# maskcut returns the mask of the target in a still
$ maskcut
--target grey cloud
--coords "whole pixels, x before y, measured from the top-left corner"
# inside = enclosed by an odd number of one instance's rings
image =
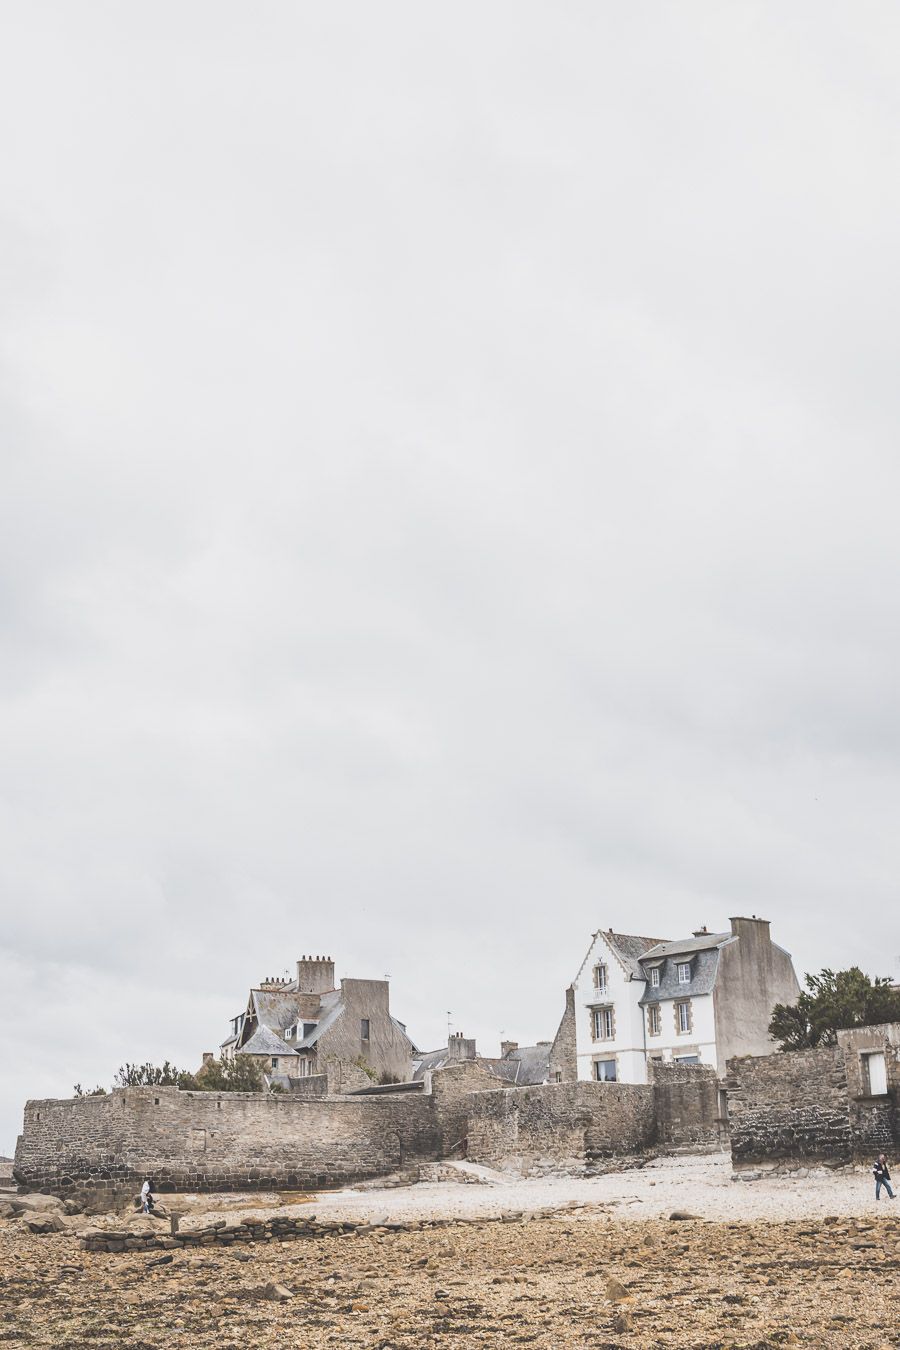
[[[0,117],[16,133],[4,146],[0,265],[0,791],[3,975],[12,1022],[0,1069],[0,1152],[12,1147],[24,1097],[108,1078],[123,1058],[196,1060],[239,1007],[247,983],[312,949],[332,951],[344,973],[392,975],[395,1007],[425,1047],[442,1041],[447,1019],[484,1042],[551,1036],[588,934],[600,924],[672,936],[742,909],[767,914],[801,970],[851,962],[897,974],[898,603],[896,310],[898,21],[894,8],[570,6],[361,7],[115,6],[98,2],[10,9],[0,67]]]

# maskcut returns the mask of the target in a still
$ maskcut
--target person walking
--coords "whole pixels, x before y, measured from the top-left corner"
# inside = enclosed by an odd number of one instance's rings
[[[875,1195],[876,1201],[880,1199],[880,1194],[882,1186],[886,1188],[889,1198],[894,1199],[896,1198],[890,1183],[890,1173],[887,1164],[886,1157],[882,1152],[878,1158],[872,1169],[876,1185]]]
[[[145,1179],[141,1189],[141,1212],[149,1215],[153,1210],[152,1183],[149,1179]]]

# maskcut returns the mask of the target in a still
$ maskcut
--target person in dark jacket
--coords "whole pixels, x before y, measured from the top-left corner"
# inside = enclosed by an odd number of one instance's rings
[[[888,1196],[892,1199],[896,1198],[890,1184],[890,1173],[887,1164],[886,1158],[884,1154],[880,1154],[876,1162],[873,1167],[873,1174],[875,1178],[876,1187],[875,1194],[876,1201],[880,1199],[880,1192],[883,1185],[886,1188]]]

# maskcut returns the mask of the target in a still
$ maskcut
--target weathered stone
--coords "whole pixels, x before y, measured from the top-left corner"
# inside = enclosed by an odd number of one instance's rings
[[[284,1285],[276,1282],[269,1282],[265,1287],[263,1293],[263,1297],[269,1300],[276,1301],[286,1301],[293,1298],[293,1292]]]

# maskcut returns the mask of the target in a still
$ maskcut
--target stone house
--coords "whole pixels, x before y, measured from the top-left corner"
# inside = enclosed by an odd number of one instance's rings
[[[424,1081],[427,1075],[464,1063],[477,1064],[493,1077],[508,1085],[517,1087],[541,1085],[550,1081],[550,1041],[539,1042],[534,1046],[522,1046],[508,1039],[501,1042],[499,1057],[488,1057],[478,1054],[475,1038],[467,1038],[460,1032],[449,1037],[448,1045],[434,1051],[417,1054],[413,1062],[413,1081]]]
[[[227,1060],[238,1054],[251,1056],[259,1065],[267,1079],[289,1087],[290,1081],[327,1073],[330,1091],[371,1081],[409,1081],[412,1073],[412,1059],[416,1049],[403,1024],[391,1014],[388,981],[345,978],[335,987],[335,964],[331,957],[303,956],[297,962],[295,979],[269,979],[250,989],[245,1009],[232,1019],[230,1033],[220,1048],[220,1055]]]
[[[566,1008],[551,1053],[551,1076],[554,1081],[592,1080],[648,1083],[650,1063],[710,1064],[721,1077],[731,1056],[768,1053],[774,1046],[767,1029],[775,1003],[794,1003],[800,991],[790,955],[771,940],[767,919],[733,917],[730,932],[709,933],[706,928],[697,929],[690,938],[672,941],[600,930],[595,935],[566,997]]]

